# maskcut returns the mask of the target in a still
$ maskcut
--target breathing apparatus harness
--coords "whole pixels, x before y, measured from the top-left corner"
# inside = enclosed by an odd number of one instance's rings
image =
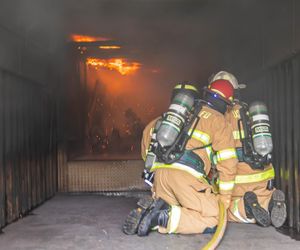
[[[272,155],[271,155],[273,144],[272,146],[272,141],[270,129],[270,124],[266,106],[261,102],[255,102],[250,105],[249,109],[247,104],[239,101],[238,103],[241,107],[239,110],[240,115],[240,119],[238,121],[239,137],[242,144],[242,148],[237,148],[237,154],[240,161],[243,161],[250,165],[252,169],[263,170],[265,166],[271,164]]]
[[[157,161],[166,164],[171,164],[181,160],[195,165],[193,166],[198,166],[199,161],[203,160],[191,151],[209,146],[208,145],[188,150],[185,149],[187,143],[191,138],[196,127],[200,119],[198,115],[204,104],[208,104],[200,98],[198,90],[192,85],[185,83],[175,85],[172,96],[172,100],[170,105],[168,111],[163,114],[161,119],[157,121],[153,130],[149,147],[145,162],[145,167],[143,177],[146,183],[152,186],[154,173],[149,171]]]

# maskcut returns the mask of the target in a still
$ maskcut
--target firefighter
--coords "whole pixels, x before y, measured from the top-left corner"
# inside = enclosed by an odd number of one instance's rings
[[[224,115],[233,98],[233,86],[226,80],[218,80],[213,82],[204,91],[204,98],[207,104],[203,105],[198,115],[199,119],[195,129],[192,134],[191,139],[187,142],[183,156],[177,161],[171,164],[167,164],[155,161],[150,171],[155,173],[152,191],[154,200],[149,199],[137,209],[133,210],[127,218],[123,227],[123,231],[128,234],[132,234],[137,231],[139,236],[147,236],[151,229],[157,228],[160,233],[179,233],[183,234],[204,233],[213,233],[218,223],[218,203],[219,199],[223,202],[226,208],[230,207],[231,194],[233,189],[236,172],[237,156],[234,147],[234,143],[230,128],[226,124]],[[219,195],[213,192],[213,188],[208,178],[209,171],[211,171],[213,152],[216,152],[218,159],[216,169],[219,175]],[[149,152],[147,152],[151,139],[151,133],[153,133],[156,121],[152,121],[144,130],[142,144],[142,156],[145,160]],[[197,91],[195,87],[191,85],[186,85],[183,87]]]
[[[261,226],[266,227],[271,224],[277,228],[283,225],[287,215],[285,201],[285,196],[283,192],[274,188],[273,185],[275,175],[274,173],[274,169],[271,163],[264,167],[264,169],[253,169],[250,165],[246,163],[243,157],[242,143],[240,136],[244,136],[244,130],[240,132],[238,126],[238,122],[241,117],[240,116],[239,93],[238,95],[239,89],[247,87],[245,85],[239,84],[236,78],[232,74],[225,71],[219,71],[211,80],[212,82],[220,79],[224,79],[228,80],[236,91],[234,105],[225,113],[226,121],[232,125],[232,131],[239,162],[237,166],[237,175],[235,179],[235,186],[232,195],[230,207],[228,213],[228,217],[230,221],[246,223],[256,223]]]

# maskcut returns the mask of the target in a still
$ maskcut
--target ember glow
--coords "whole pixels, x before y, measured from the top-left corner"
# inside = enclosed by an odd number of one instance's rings
[[[110,39],[103,37],[96,37],[84,35],[74,34],[73,33],[70,37],[72,41],[77,42],[93,42],[102,41],[106,41],[110,40]]]
[[[109,69],[110,70],[114,70],[118,71],[121,75],[126,75],[134,73],[140,68],[141,64],[137,62],[128,62],[126,59],[122,58],[101,59],[99,58],[87,58],[86,64],[94,66],[96,68],[100,67]]]
[[[82,152],[88,157],[92,159],[118,159],[122,160],[127,159],[138,159],[140,156],[140,148],[139,146],[142,135],[143,129],[147,123],[155,117],[159,116],[167,107],[169,98],[166,98],[165,93],[170,92],[172,86],[163,85],[159,74],[153,74],[147,64],[140,64],[138,61],[126,56],[116,56],[104,57],[108,54],[101,56],[97,45],[96,48],[100,57],[93,56],[87,57],[84,62],[82,56],[79,63],[80,81],[85,90],[84,95],[82,97],[86,104],[84,135],[84,140],[82,143]],[[74,114],[78,114],[78,108],[80,104],[74,98],[74,109],[72,105]],[[74,156],[76,153],[76,148],[74,148]],[[134,69],[130,71],[125,69]]]
[[[109,45],[105,45],[103,46],[99,46],[100,49],[107,50],[112,50],[119,49],[122,47],[118,46],[113,45],[115,46]]]

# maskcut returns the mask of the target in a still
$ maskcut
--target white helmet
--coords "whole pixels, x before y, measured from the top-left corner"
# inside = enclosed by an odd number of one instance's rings
[[[209,83],[210,83],[214,81],[222,79],[227,80],[230,82],[234,89],[239,89],[246,88],[246,85],[244,84],[238,84],[238,82],[235,76],[232,74],[228,72],[224,71],[220,71],[214,75],[209,79]]]

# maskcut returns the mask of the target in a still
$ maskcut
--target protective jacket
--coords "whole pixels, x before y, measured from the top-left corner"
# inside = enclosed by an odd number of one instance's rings
[[[164,168],[181,170],[190,174],[199,180],[204,183],[208,183],[207,178],[213,162],[213,154],[216,154],[216,167],[219,177],[219,190],[220,196],[226,207],[230,205],[230,200],[234,184],[236,173],[237,156],[235,150],[235,146],[230,127],[227,126],[224,115],[208,106],[204,106],[199,113],[200,120],[186,146],[186,150],[195,153],[200,158],[203,163],[203,169],[192,167],[187,164],[176,162],[172,164],[166,164],[158,162],[152,167],[151,171]],[[155,123],[157,119],[155,119],[146,127],[143,133],[142,146],[141,150],[143,159],[145,159],[151,138],[151,134]]]
[[[244,136],[243,130],[239,133],[238,122],[240,118],[240,105],[237,104],[232,107],[232,109],[227,111],[225,115],[226,121],[231,125],[232,129],[232,133],[237,151],[239,161],[237,165],[237,174],[235,178],[235,186],[232,195],[232,199],[229,211],[229,220],[238,222],[253,223],[254,221],[247,218],[245,214],[244,208],[243,197],[244,193],[248,191],[252,191],[256,193],[259,202],[261,206],[267,209],[269,201],[274,190],[267,190],[267,182],[274,178],[274,169],[272,164],[266,166],[264,170],[255,170],[250,167],[246,162],[243,162],[241,154],[243,153],[241,149],[242,145],[240,136]]]

